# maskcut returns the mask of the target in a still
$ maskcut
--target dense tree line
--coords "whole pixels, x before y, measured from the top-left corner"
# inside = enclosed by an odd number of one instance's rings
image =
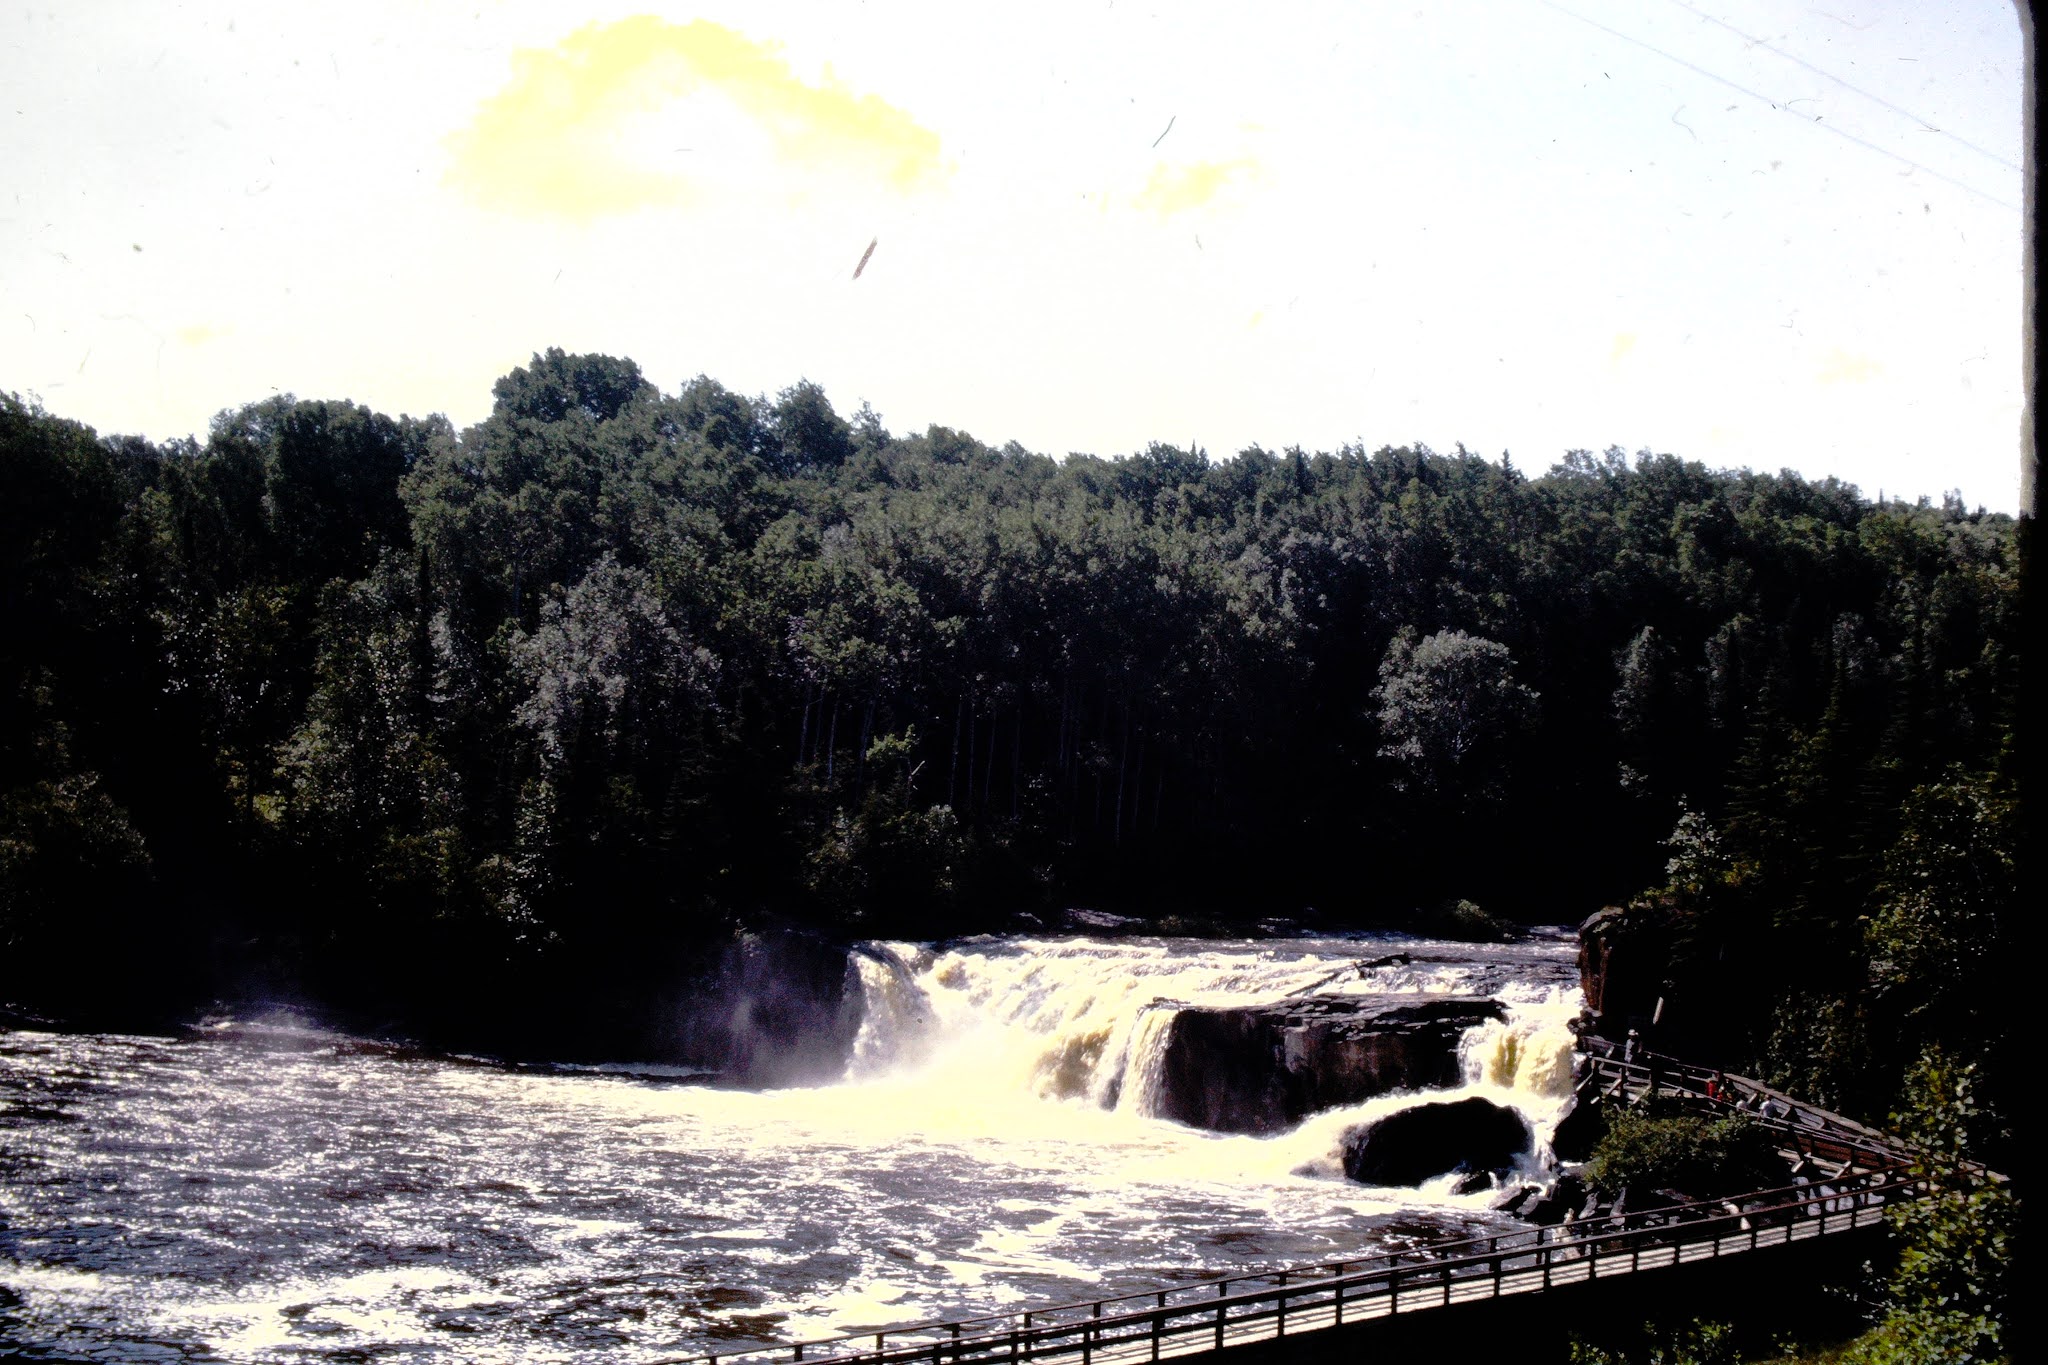
[[[296,992],[398,1017],[654,995],[695,942],[771,913],[853,933],[946,935],[1076,903],[1191,924],[1275,915],[1381,923],[1461,898],[1524,921],[1568,919],[1656,884],[1654,902],[1756,959],[1743,1036],[1791,1077],[1820,1054],[1780,1038],[1786,1009],[1867,1040],[1873,999],[1930,1035],[1969,1033],[1972,993],[1947,960],[1978,961],[1997,919],[2004,756],[2015,689],[2013,522],[1960,507],[1872,503],[1838,482],[1710,469],[1666,455],[1575,452],[1539,478],[1461,450],[1244,451],[1226,460],[1160,444],[1121,459],[1047,457],[943,428],[892,436],[869,409],[844,419],[812,383],[751,399],[701,377],[663,395],[628,361],[550,351],[497,383],[492,416],[471,430],[284,396],[220,415],[204,441],[110,440],[13,398],[0,403],[0,937],[0,998],[33,1009],[173,1009],[222,989]],[[1758,966],[1757,938],[1804,964],[1796,974]]]

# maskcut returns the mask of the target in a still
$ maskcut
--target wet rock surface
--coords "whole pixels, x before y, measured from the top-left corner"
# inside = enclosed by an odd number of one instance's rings
[[[1557,1124],[1551,1138],[1551,1147],[1556,1159],[1566,1162],[1583,1162],[1589,1159],[1608,1126],[1601,1105],[1582,1098],[1576,1100]]]
[[[1418,1002],[1414,996],[1312,996],[1236,1008],[1183,1008],[1175,1017],[1166,1043],[1159,1085],[1158,1116],[1222,1133],[1268,1133],[1288,1128],[1308,1114],[1361,1101],[1394,1090],[1451,1087],[1461,1082],[1459,1043],[1466,1030],[1482,1022],[1505,1018],[1505,1007],[1491,999],[1442,998]]]
[[[1473,1173],[1506,1169],[1534,1145],[1529,1123],[1513,1110],[1474,1096],[1460,1101],[1424,1104],[1401,1110],[1347,1133],[1342,1147],[1345,1175],[1360,1183],[1383,1186],[1413,1186],[1431,1178],[1461,1169]]]
[[[1590,1192],[1582,1177],[1576,1171],[1564,1171],[1549,1189],[1524,1202],[1515,1212],[1527,1221],[1539,1226],[1553,1226],[1564,1221],[1568,1215],[1577,1214],[1584,1207],[1590,1207]]]

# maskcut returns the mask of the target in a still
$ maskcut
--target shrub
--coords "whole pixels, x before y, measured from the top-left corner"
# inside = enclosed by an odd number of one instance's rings
[[[1482,943],[1508,942],[1516,937],[1516,927],[1469,900],[1457,899],[1444,902],[1433,912],[1423,917],[1421,928],[1428,935],[1459,942]]]
[[[1614,1110],[1588,1164],[1586,1180],[1598,1193],[1611,1197],[1627,1186],[1639,1191],[1671,1189],[1696,1197],[1713,1197],[1783,1184],[1787,1175],[1765,1132],[1744,1115],[1732,1114],[1708,1118],[1649,1106]]]
[[[1901,1255],[1885,1291],[1885,1316],[1845,1357],[1855,1365],[1965,1365],[2006,1359],[2005,1325],[2017,1208],[2009,1185],[1970,1161],[1970,1132],[1988,1118],[1978,1099],[1980,1070],[1930,1047],[1908,1075],[1904,1110],[1894,1116],[1894,1128],[1913,1151],[1912,1174],[1928,1183],[1928,1198],[1896,1205],[1888,1212]]]
[[[1637,1340],[1618,1347],[1612,1344],[1600,1345],[1576,1337],[1571,1344],[1570,1365],[1740,1365],[1740,1356],[1735,1348],[1733,1328],[1727,1323],[1696,1321],[1671,1331],[1659,1331],[1655,1324],[1645,1323]]]

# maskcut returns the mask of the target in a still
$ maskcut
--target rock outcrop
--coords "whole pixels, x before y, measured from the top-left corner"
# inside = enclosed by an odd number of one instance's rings
[[[1398,1111],[1346,1133],[1343,1143],[1343,1163],[1346,1176],[1361,1183],[1384,1186],[1412,1186],[1452,1171],[1480,1172],[1506,1170],[1533,1147],[1533,1134],[1527,1122],[1513,1110],[1477,1097],[1452,1102],[1426,1103]]]
[[[705,1067],[727,1082],[753,1087],[818,1084],[842,1075],[862,1018],[862,999],[844,946],[802,929],[768,927],[737,932],[716,951],[699,981],[666,1022],[671,1059]]]
[[[1516,1211],[1524,1220],[1539,1226],[1554,1226],[1592,1206],[1593,1197],[1581,1176],[1574,1171],[1564,1171],[1550,1187],[1522,1205]]]
[[[1607,1127],[1604,1111],[1601,1106],[1582,1096],[1574,1100],[1553,1131],[1550,1142],[1553,1153],[1561,1162],[1583,1162],[1589,1159]]]
[[[1632,1026],[1646,1031],[1668,984],[1676,916],[1667,905],[1643,901],[1625,908],[1610,905],[1587,918],[1579,927],[1581,987],[1594,1034],[1621,1042]]]
[[[1165,1043],[1154,1107],[1156,1115],[1217,1132],[1264,1133],[1288,1128],[1310,1113],[1349,1104],[1395,1090],[1454,1086],[1462,1080],[1458,1046],[1463,1033],[1476,1024],[1506,1016],[1499,1002],[1482,999],[1418,1000],[1406,995],[1308,997],[1236,1008],[1182,1008],[1173,1019]]]

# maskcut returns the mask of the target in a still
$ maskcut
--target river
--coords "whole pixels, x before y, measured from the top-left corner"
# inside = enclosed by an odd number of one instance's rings
[[[1476,946],[1364,937],[1229,941],[1132,938],[970,940],[940,949],[878,943],[852,958],[865,1013],[843,1080],[823,1087],[750,1091],[652,1068],[531,1066],[419,1052],[270,1016],[215,1021],[177,1038],[0,1030],[0,1355],[110,1361],[653,1361],[819,1337],[887,1323],[1103,1295],[1507,1225],[1481,1193],[1452,1195],[1449,1177],[1409,1190],[1347,1183],[1336,1160],[1344,1129],[1415,1099],[1387,1095],[1267,1138],[1208,1134],[1149,1116],[1145,1066],[1170,1002],[1243,1004],[1311,988],[1343,991],[1346,963],[1404,950],[1413,963],[1376,973],[1373,990],[1500,998],[1510,1014],[1465,1036],[1465,1089],[1517,1107],[1544,1133],[1569,1083],[1569,1019],[1579,1004],[1570,940],[1559,933],[1516,945]]]

